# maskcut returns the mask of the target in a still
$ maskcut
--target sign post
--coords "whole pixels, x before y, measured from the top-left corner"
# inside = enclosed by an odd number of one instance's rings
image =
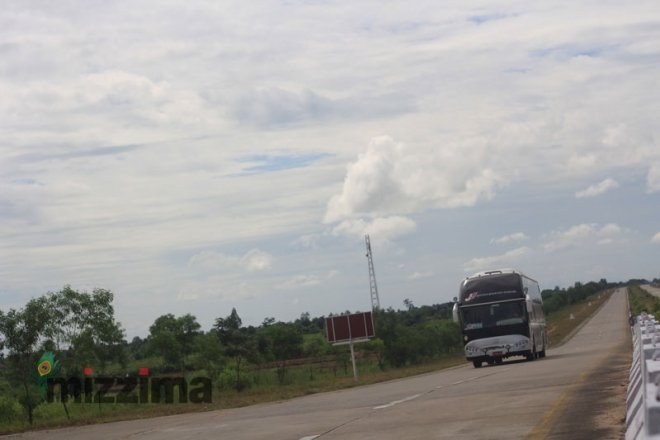
[[[356,365],[354,350],[354,347],[352,342],[349,343],[350,348],[352,364],[354,379],[355,382],[358,382],[358,373]]]

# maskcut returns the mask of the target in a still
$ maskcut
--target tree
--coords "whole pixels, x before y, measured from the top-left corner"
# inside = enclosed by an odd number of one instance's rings
[[[166,363],[171,368],[178,368],[184,370],[187,357],[193,353],[195,337],[200,334],[200,326],[195,316],[188,314],[176,318],[173,314],[167,314],[158,317],[150,327],[150,335],[148,339],[148,346],[150,351],[155,354],[162,356]]]
[[[236,372],[236,378],[235,387],[237,391],[241,391],[245,386],[240,377],[242,361],[255,350],[254,338],[242,326],[242,321],[234,307],[229,315],[225,318],[217,318],[214,327],[221,343],[224,347],[224,351],[227,356],[233,358]]]
[[[47,295],[47,301],[52,317],[46,328],[46,335],[53,341],[54,347],[64,356],[59,362],[69,373],[80,372],[85,366],[97,364],[103,369],[110,361],[116,361],[122,364],[126,363],[124,348],[124,331],[114,317],[114,308],[112,304],[114,296],[111,291],[103,289],[94,289],[92,293],[74,291],[70,286],[65,286],[61,291]]]
[[[47,298],[39,297],[28,302],[23,309],[17,310],[11,309],[5,314],[0,311],[0,332],[3,336],[2,344],[7,351],[6,363],[9,377],[21,386],[22,390],[19,401],[26,410],[29,423],[33,423],[33,410],[41,401],[37,394],[34,380],[38,357],[36,352],[45,335],[46,328],[51,321],[52,315],[49,310]]]
[[[324,336],[320,333],[314,333],[316,334],[309,335],[304,339],[302,347],[303,353],[306,357],[316,358],[318,360],[330,351],[331,347],[326,340]],[[309,377],[312,381],[314,377],[313,368],[313,364],[310,364],[309,371],[310,375]]]
[[[197,321],[196,317],[190,314],[186,314],[176,319],[179,325],[179,330],[178,339],[181,346],[184,364],[186,359],[193,351],[195,337],[200,334],[201,325]]]
[[[277,362],[277,376],[280,384],[284,383],[286,376],[286,360],[301,356],[303,346],[303,339],[301,331],[295,324],[278,323],[268,327],[265,331],[266,336],[270,343],[270,351]]]
[[[224,366],[225,360],[223,348],[219,341],[216,333],[213,331],[196,335],[193,344],[194,348],[193,353],[194,364],[196,368],[204,369],[209,376],[215,380],[217,379],[219,374]]]

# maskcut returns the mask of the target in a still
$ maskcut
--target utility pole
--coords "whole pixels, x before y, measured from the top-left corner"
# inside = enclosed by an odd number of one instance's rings
[[[370,294],[372,306],[372,312],[380,309],[379,297],[378,292],[374,267],[369,235],[367,233],[365,236],[366,249],[367,251],[366,256],[368,260],[369,275],[370,285]]]

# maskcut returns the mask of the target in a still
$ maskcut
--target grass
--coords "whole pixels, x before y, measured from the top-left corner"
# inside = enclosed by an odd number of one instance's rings
[[[213,402],[206,404],[102,404],[104,405],[68,403],[70,417],[68,421],[61,403],[42,404],[35,410],[35,420],[32,427],[22,420],[18,422],[3,422],[0,413],[0,434],[47,428],[139,419],[185,413],[216,410],[241,407],[262,403],[284,400],[311,394],[338,390],[409,377],[432,372],[466,363],[462,351],[445,355],[440,359],[425,363],[398,368],[380,369],[374,360],[362,359],[358,361],[359,375],[359,383],[354,382],[351,368],[325,369],[318,367],[311,371],[308,365],[289,367],[288,373],[289,383],[281,386],[274,379],[274,373],[268,369],[257,373],[257,385],[241,392],[230,390],[219,391],[215,387]],[[556,346],[562,342],[599,308],[611,296],[611,291],[593,295],[582,302],[571,305],[554,312],[547,317],[548,334],[551,347]]]
[[[631,313],[636,316],[645,311],[656,316],[660,316],[660,299],[650,294],[639,286],[630,286],[628,289],[628,296]]]

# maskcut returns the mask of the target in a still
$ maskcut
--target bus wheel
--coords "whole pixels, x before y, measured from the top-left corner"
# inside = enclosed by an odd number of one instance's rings
[[[536,342],[532,341],[532,349],[525,355],[528,362],[529,361],[533,361],[537,356],[535,343]]]
[[[482,361],[474,360],[473,363],[474,367],[477,368],[481,368],[482,364]]]
[[[545,345],[544,345],[542,350],[538,353],[538,357],[541,358],[545,358],[546,356],[546,349]]]

